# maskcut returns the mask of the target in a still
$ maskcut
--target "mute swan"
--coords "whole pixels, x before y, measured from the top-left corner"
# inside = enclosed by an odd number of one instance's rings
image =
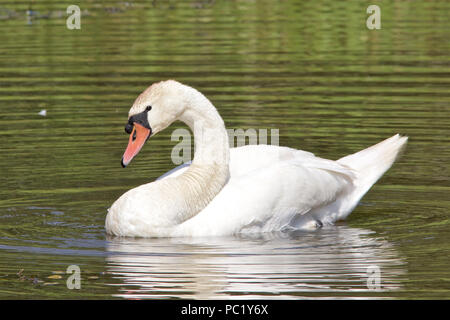
[[[396,135],[366,149],[335,161],[323,159],[304,151],[269,145],[253,145],[230,149],[224,122],[211,102],[197,90],[173,80],[169,80],[153,84],[137,97],[129,112],[129,119],[125,129],[130,135],[128,145],[121,161],[124,168],[140,150],[148,138],[163,130],[176,120],[180,120],[187,124],[194,133],[195,153],[191,164],[178,167],[153,182],[139,186],[126,192],[109,208],[105,223],[106,233],[118,236],[147,237],[205,236],[228,235],[245,232],[265,232],[304,228],[315,228],[346,218],[362,197],[393,163],[400,151],[406,144],[407,138]]]

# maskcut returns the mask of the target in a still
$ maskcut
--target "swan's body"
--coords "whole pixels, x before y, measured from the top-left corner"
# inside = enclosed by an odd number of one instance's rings
[[[106,229],[108,233],[120,236],[152,237],[157,236],[196,236],[227,235],[245,232],[281,231],[286,229],[309,228],[332,223],[348,216],[360,199],[391,165],[408,139],[396,135],[374,146],[336,161],[319,158],[308,152],[284,147],[261,145],[229,149],[227,134],[222,120],[213,105],[200,93],[194,89],[174,81],[167,81],[153,85],[138,97],[130,112],[130,119],[142,113],[147,105],[153,105],[152,110],[144,113],[148,121],[149,135],[162,130],[178,119],[185,122],[194,131],[196,152],[192,163],[175,168],[155,181],[130,190],[121,196],[110,208],[106,220]],[[124,156],[126,165],[140,149],[145,140],[137,147],[132,146],[134,139],[130,138],[130,144]]]

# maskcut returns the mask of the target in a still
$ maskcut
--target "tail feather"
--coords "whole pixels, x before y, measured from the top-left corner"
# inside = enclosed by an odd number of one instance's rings
[[[370,188],[392,165],[406,145],[408,137],[397,134],[377,144],[356,153],[349,155],[337,160],[337,162],[353,169],[355,173],[356,177],[354,182],[355,188],[351,195],[348,203],[350,207],[345,210],[341,211],[341,215],[339,219],[345,218],[353,209],[364,195]]]

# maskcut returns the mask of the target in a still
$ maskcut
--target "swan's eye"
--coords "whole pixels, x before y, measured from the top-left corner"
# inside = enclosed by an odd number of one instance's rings
[[[147,112],[151,110],[152,108],[152,106],[147,106],[145,110]]]
[[[131,133],[133,129],[133,124],[128,123],[125,127],[125,132],[129,134],[131,134]]]

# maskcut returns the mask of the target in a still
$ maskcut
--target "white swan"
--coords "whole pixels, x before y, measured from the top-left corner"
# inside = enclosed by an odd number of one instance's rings
[[[202,236],[229,235],[244,232],[266,232],[302,228],[314,228],[346,218],[362,197],[392,164],[407,141],[407,137],[394,136],[366,149],[335,161],[319,158],[308,152],[289,148],[265,145],[254,145],[229,149],[227,133],[222,119],[213,105],[205,96],[193,88],[172,80],[153,84],[139,95],[129,112],[129,121],[125,129],[130,134],[129,143],[122,159],[122,165],[126,166],[139,151],[149,137],[161,131],[177,120],[185,122],[194,133],[195,153],[192,163],[172,170],[155,181],[129,190],[116,200],[108,211],[105,224],[107,233],[118,236],[147,237]]]

